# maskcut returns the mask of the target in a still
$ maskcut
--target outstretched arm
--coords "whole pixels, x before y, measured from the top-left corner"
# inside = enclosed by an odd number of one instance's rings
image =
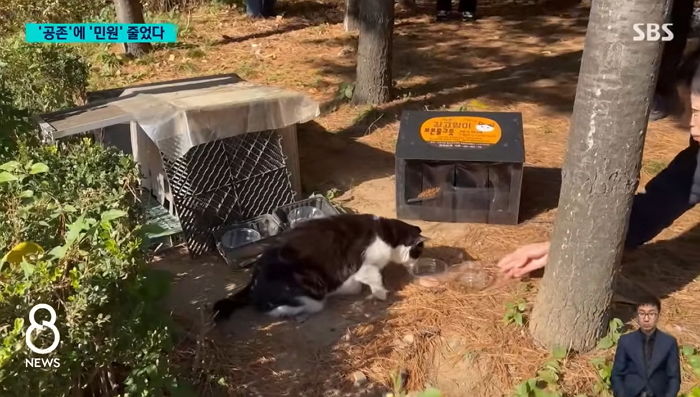
[[[519,278],[534,270],[544,267],[547,264],[550,245],[550,242],[542,242],[523,246],[502,258],[497,265],[502,273],[507,277]]]

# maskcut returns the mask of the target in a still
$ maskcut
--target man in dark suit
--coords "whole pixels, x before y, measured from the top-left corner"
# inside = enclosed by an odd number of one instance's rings
[[[680,366],[678,348],[676,339],[656,328],[661,306],[659,301],[655,299],[653,301],[637,304],[637,319],[640,330],[623,335],[619,340],[612,371],[611,381],[614,397],[676,397],[680,388]]]

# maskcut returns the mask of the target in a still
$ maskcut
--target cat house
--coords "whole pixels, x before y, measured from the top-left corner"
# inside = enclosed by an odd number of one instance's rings
[[[396,199],[397,217],[404,219],[446,222],[460,222],[502,224],[517,224],[519,215],[520,199],[524,160],[524,146],[522,128],[521,113],[493,112],[407,111],[402,114],[396,149]]]
[[[142,186],[149,196],[145,201],[161,206],[160,215],[170,215],[183,233],[189,252],[196,255],[216,250],[213,232],[222,226],[243,221],[272,211],[279,206],[293,203],[301,192],[296,125],[310,120],[319,114],[319,104],[304,95],[293,91],[250,83],[232,74],[160,82],[94,92],[88,95],[88,105],[38,116],[43,135],[49,141],[59,140],[76,134],[89,134],[102,144],[112,146],[132,156],[139,166],[142,177]]]

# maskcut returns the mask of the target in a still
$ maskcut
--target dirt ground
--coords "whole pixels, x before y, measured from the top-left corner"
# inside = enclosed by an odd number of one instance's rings
[[[249,80],[301,90],[323,103],[324,115],[300,127],[299,145],[304,189],[310,193],[339,189],[338,203],[355,211],[394,217],[394,150],[401,111],[408,109],[466,109],[522,112],[527,160],[521,202],[521,223],[516,226],[416,222],[432,239],[431,254],[452,262],[472,258],[489,265],[519,245],[548,239],[555,216],[564,155],[586,25],[587,10],[571,6],[540,6],[524,2],[483,2],[478,23],[466,24],[456,21],[438,24],[432,21],[432,4],[422,2],[419,14],[398,11],[394,41],[394,73],[398,97],[381,107],[355,107],[333,101],[340,83],[353,81],[356,36],[342,31],[342,0],[282,1],[282,19],[251,22],[234,10],[202,10],[187,16],[181,45],[162,48],[145,60],[124,64],[110,81],[110,86],[183,77],[234,72]],[[302,323],[276,322],[244,309],[220,328],[207,329],[201,309],[247,281],[247,273],[231,271],[217,256],[193,259],[180,249],[161,255],[153,266],[173,272],[174,282],[169,306],[185,331],[176,359],[199,384],[200,395],[284,396],[377,395],[388,386],[390,370],[410,366],[409,385],[417,389],[432,383],[449,396],[508,396],[518,382],[533,375],[548,353],[534,345],[524,329],[502,324],[505,303],[521,298],[533,302],[538,279],[512,284],[492,293],[471,293],[451,288],[428,290],[411,283],[402,269],[392,268],[386,279],[393,293],[386,303],[356,297],[333,299],[322,313]],[[623,260],[626,278],[665,298],[661,326],[684,343],[700,346],[700,251],[700,208],[686,213],[652,242]],[[687,145],[688,134],[669,119],[649,124],[640,187]],[[566,393],[589,393],[596,378],[588,360],[600,352],[567,360],[562,384]],[[348,376],[359,370],[370,378],[365,385],[356,388]],[[683,387],[687,390],[694,382],[686,370]],[[630,314],[622,307],[621,315],[627,322]]]

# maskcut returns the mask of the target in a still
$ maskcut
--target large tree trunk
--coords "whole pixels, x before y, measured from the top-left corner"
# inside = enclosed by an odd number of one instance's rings
[[[591,349],[606,330],[614,277],[621,259],[633,195],[637,189],[641,158],[648,121],[650,99],[653,95],[663,42],[633,41],[633,23],[664,23],[672,0],[626,0],[622,1],[593,1],[586,37],[573,114],[566,160],[563,169],[563,181],[557,217],[553,232],[549,259],[531,318],[530,329],[536,341],[550,348],[559,346],[583,352]]]
[[[138,23],[145,23],[144,18],[143,11],[140,0],[114,0],[118,22],[131,24]],[[150,43],[124,43],[124,52],[129,55],[136,57],[140,57],[150,51],[151,47]]]
[[[386,102],[391,98],[392,76],[391,70],[392,54],[392,42],[394,18],[394,0],[364,0],[360,9],[360,30],[358,42],[357,65],[357,79],[353,97],[353,103],[360,104],[378,104]]]
[[[345,10],[344,23],[344,28],[346,32],[357,31],[360,25],[359,20],[360,0],[345,0],[346,6]]]

